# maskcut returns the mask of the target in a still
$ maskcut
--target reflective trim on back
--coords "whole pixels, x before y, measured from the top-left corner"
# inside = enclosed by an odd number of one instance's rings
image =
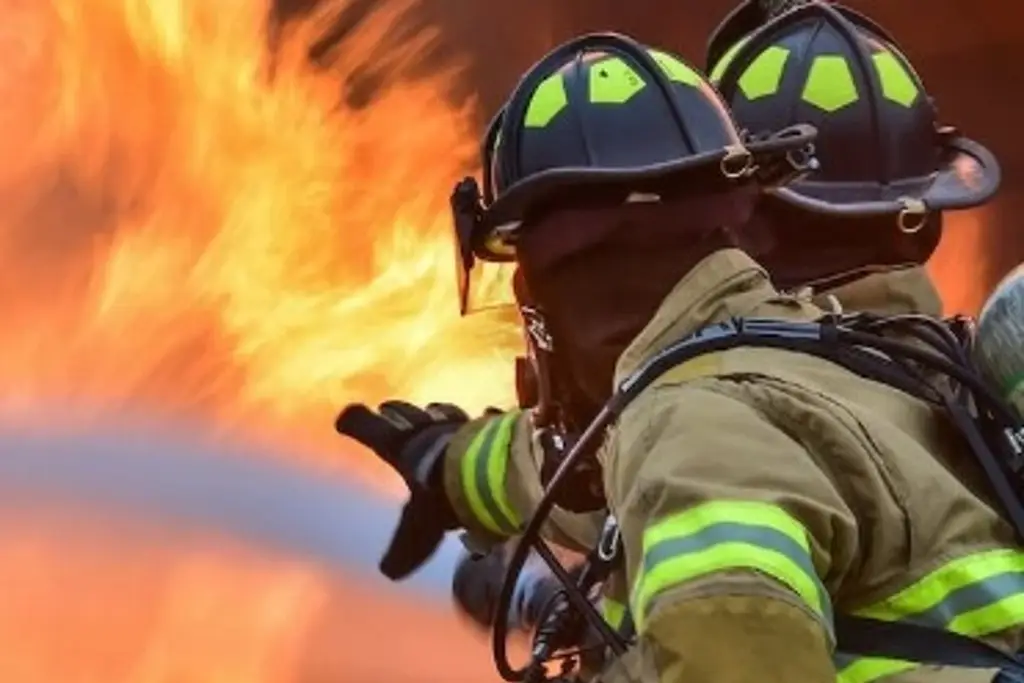
[[[1010,548],[971,554],[952,561],[925,576],[889,598],[857,611],[855,615],[886,621],[904,621],[946,630],[967,636],[979,638],[1024,626],[1024,553]],[[917,663],[879,658],[856,658],[837,655],[838,680],[842,683],[870,683],[880,678],[916,668]]]

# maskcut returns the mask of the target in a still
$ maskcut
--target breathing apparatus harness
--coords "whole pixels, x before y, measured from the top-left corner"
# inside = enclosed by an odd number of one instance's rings
[[[507,651],[508,620],[498,617],[493,633],[493,655],[497,670],[506,682],[570,681],[572,663],[564,663],[557,675],[548,677],[545,664],[588,638],[601,640],[597,649],[614,657],[622,655],[630,644],[625,636],[611,627],[591,603],[596,590],[621,561],[621,542],[612,517],[597,547],[589,554],[582,571],[570,576],[539,533],[555,505],[559,505],[579,469],[579,460],[593,453],[604,432],[636,397],[666,371],[705,354],[743,347],[774,348],[804,353],[836,363],[862,377],[905,391],[945,411],[973,454],[1006,518],[1022,540],[1024,533],[1024,424],[1001,398],[985,384],[969,357],[974,327],[968,318],[944,321],[921,315],[881,316],[861,313],[828,316],[814,323],[748,318],[711,325],[663,350],[627,378],[559,462],[531,519],[511,554],[496,613],[508,615],[517,578],[532,550],[539,554],[563,586],[539,621],[530,662],[520,669],[510,664]],[[1024,664],[983,642],[949,632],[908,623],[892,623],[845,615],[835,615],[837,650],[846,654],[900,659],[929,664],[1002,669],[1008,680],[1024,681]],[[578,647],[567,656],[578,665],[587,654]]]

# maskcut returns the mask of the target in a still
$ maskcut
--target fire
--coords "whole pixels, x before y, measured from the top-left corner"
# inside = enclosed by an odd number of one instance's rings
[[[146,410],[204,417],[231,431],[264,424],[290,440],[324,445],[336,410],[349,401],[402,397],[415,401],[449,400],[473,409],[512,403],[510,354],[521,341],[513,321],[494,317],[458,318],[448,196],[454,180],[473,170],[476,136],[471,107],[453,106],[446,97],[459,72],[454,67],[427,80],[388,79],[367,107],[346,106],[339,83],[385,50],[394,69],[415,58],[427,40],[392,46],[386,38],[411,3],[387,3],[341,45],[331,70],[313,72],[302,50],[323,24],[304,25],[287,37],[272,72],[265,30],[267,7],[255,0],[210,3],[196,0],[21,1],[4,12],[17,18],[1,45],[20,68],[4,77],[4,102],[4,161],[0,169],[0,284],[6,321],[0,330],[0,370],[6,402],[23,411],[70,401],[78,411]]]
[[[475,166],[476,134],[472,106],[454,105],[447,94],[460,75],[455,65],[428,78],[406,79],[403,69],[416,63],[432,36],[388,40],[414,0],[384,2],[338,49],[329,70],[313,71],[303,50],[322,28],[324,16],[290,30],[272,64],[266,34],[267,6],[255,0],[4,0],[0,4],[0,249],[0,418],[21,421],[88,420],[131,412],[197,419],[230,435],[277,441],[326,465],[340,462],[378,480],[384,473],[367,454],[344,450],[330,428],[335,412],[347,402],[402,397],[415,402],[450,400],[472,410],[512,403],[511,356],[521,343],[515,321],[496,315],[458,318],[447,200],[452,183]],[[60,535],[23,522],[0,529],[0,680],[16,683],[207,683],[280,683],[293,680],[352,680],[351,671],[317,670],[308,640],[314,630],[320,653],[348,648],[372,668],[378,634],[402,627],[377,616],[361,640],[352,641],[377,607],[355,592],[334,612],[360,614],[359,624],[323,621],[338,588],[316,571],[221,547],[222,542],[126,547],[121,537],[93,529]],[[426,680],[424,667],[449,652],[442,681],[464,680],[449,666],[467,653],[450,634],[440,635],[425,621],[409,628],[424,655],[405,654],[408,680]],[[364,107],[347,104],[341,83],[368,67],[381,87]]]
[[[988,206],[966,212],[952,213],[946,216],[943,238],[939,248],[928,264],[929,270],[937,285],[944,305],[944,313],[948,315],[965,313],[977,314],[989,293],[986,289],[993,280],[998,280],[1002,274],[993,271],[985,252],[985,230],[995,221]]]
[[[476,144],[472,105],[454,105],[447,94],[459,75],[456,65],[426,78],[405,78],[403,67],[417,62],[431,35],[397,44],[387,39],[413,2],[378,3],[379,8],[337,49],[331,69],[313,71],[303,50],[324,26],[321,16],[288,32],[272,65],[265,30],[269,8],[256,0],[2,0],[0,30],[0,264],[0,418],[18,421],[89,421],[130,412],[199,420],[230,435],[283,442],[291,452],[347,467],[394,486],[371,456],[342,445],[332,429],[333,416],[344,403],[400,397],[416,402],[448,400],[472,410],[513,402],[511,355],[522,341],[514,321],[501,316],[458,317],[447,201],[453,182],[474,169]],[[300,680],[301,641],[331,585],[323,575],[221,550],[219,542],[171,550],[122,548],[90,533],[71,546],[62,534],[8,527],[0,537],[0,584],[18,587],[0,600],[0,680],[22,683],[62,681],[146,683],[205,681],[248,683]],[[383,80],[366,107],[346,104],[341,83],[364,67]]]

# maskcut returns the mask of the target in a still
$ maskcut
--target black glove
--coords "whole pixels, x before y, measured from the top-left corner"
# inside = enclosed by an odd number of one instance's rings
[[[478,625],[489,630],[494,622],[494,614],[506,572],[505,547],[497,546],[487,553],[480,555],[470,553],[463,556],[460,560],[453,575],[452,594],[457,606]]]
[[[501,590],[507,577],[508,560],[513,546],[507,545],[493,547],[487,554],[467,554],[462,557],[453,575],[452,592],[457,606],[478,625],[490,629],[494,624]],[[532,555],[520,572],[510,606],[509,613],[502,617],[508,619],[508,628],[529,632],[537,628],[551,605],[551,601],[564,587],[538,555]],[[583,570],[583,564],[577,564],[568,570],[568,575],[575,581]]]
[[[380,405],[376,413],[363,404],[350,404],[338,416],[335,427],[339,433],[354,439],[371,449],[403,478],[410,491],[410,496],[402,511],[399,523],[379,566],[381,573],[393,580],[399,580],[411,574],[428,560],[442,542],[445,531],[458,527],[458,521],[444,491],[442,476],[444,451],[451,437],[469,418],[461,409],[449,404],[430,404],[423,409],[401,401],[388,401]]]

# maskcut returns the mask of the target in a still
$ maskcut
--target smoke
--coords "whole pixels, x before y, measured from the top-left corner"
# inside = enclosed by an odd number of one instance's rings
[[[228,445],[164,430],[143,430],[119,425],[60,434],[6,427],[0,430],[0,517],[38,510],[62,510],[115,526],[127,521],[154,534],[219,536],[335,572],[372,576],[397,519],[401,502],[376,496],[339,472],[335,476],[303,469],[249,447]],[[462,545],[452,537],[425,568],[401,586],[433,597],[449,596],[450,579]]]

